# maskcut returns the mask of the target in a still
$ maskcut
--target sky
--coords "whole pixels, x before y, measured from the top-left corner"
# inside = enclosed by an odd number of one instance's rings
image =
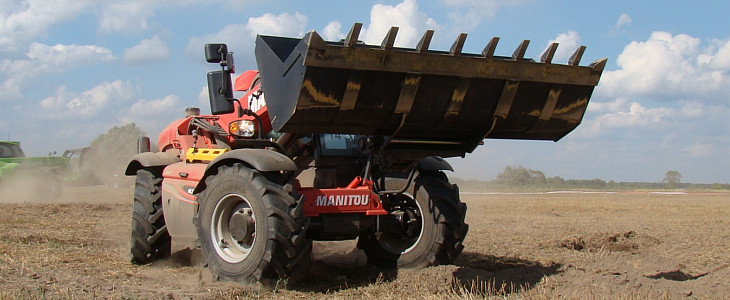
[[[508,165],[518,165],[567,179],[591,179],[660,182],[669,169],[682,173],[682,183],[730,183],[730,20],[730,1],[576,1],[508,0],[294,1],[172,0],[0,0],[0,139],[19,140],[28,155],[40,155],[88,145],[91,140],[113,126],[134,122],[154,139],[164,126],[182,115],[186,106],[198,106],[208,111],[205,73],[218,67],[204,62],[203,44],[224,41],[235,54],[238,71],[256,68],[253,52],[255,34],[299,37],[313,29],[329,40],[343,39],[354,22],[364,23],[360,38],[367,44],[380,44],[390,26],[400,26],[395,46],[414,47],[426,29],[436,30],[430,48],[447,51],[460,32],[468,33],[463,53],[480,53],[493,35],[501,38],[495,54],[509,56],[524,38],[531,40],[526,56],[537,59],[551,42],[560,42],[554,61],[564,63],[579,45],[587,46],[581,65],[605,57],[609,60],[580,127],[558,142],[536,141],[488,140],[465,158],[448,159],[456,170],[452,177],[491,180]]]

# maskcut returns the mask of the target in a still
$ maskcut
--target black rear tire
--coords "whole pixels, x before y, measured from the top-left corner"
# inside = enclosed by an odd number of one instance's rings
[[[302,274],[311,261],[312,241],[306,238],[309,219],[304,216],[302,199],[293,197],[291,184],[282,181],[283,176],[266,176],[257,170],[248,168],[242,164],[238,163],[232,165],[219,167],[216,174],[209,176],[206,180],[206,188],[199,196],[199,211],[195,218],[199,242],[209,267],[220,279],[248,283],[295,277],[296,273]],[[242,222],[248,225],[241,226]]]
[[[162,198],[161,189],[162,179],[160,170],[150,169],[141,169],[137,171],[132,218],[131,245],[132,262],[138,264],[146,264],[158,259],[169,255],[171,247],[171,238],[166,227],[162,205]]]
[[[368,263],[376,266],[390,268],[421,268],[452,263],[463,250],[463,242],[468,230],[468,226],[464,221],[467,209],[466,204],[460,201],[458,187],[449,183],[446,175],[441,172],[420,173],[414,181],[409,190],[401,196],[405,206],[410,205],[411,209],[418,217],[410,217],[416,222],[421,222],[420,231],[410,236],[405,237],[401,234],[394,233],[388,228],[380,228],[383,232],[379,239],[372,235],[362,235],[358,241],[358,247],[364,250],[368,258]],[[403,186],[404,180],[400,180],[401,184],[394,184],[394,186]]]

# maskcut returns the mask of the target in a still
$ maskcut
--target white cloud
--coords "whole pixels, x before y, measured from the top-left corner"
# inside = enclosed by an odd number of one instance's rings
[[[631,18],[628,14],[624,13],[625,14],[620,15],[617,21],[615,26],[615,30],[620,30],[623,26],[628,25],[632,23],[632,19]]]
[[[299,37],[303,35],[308,19],[305,15],[295,12],[295,14],[291,15],[287,13],[283,13],[279,15],[275,15],[267,13],[259,17],[255,17],[249,18],[245,27],[251,37],[255,37],[257,34],[261,34],[281,36],[288,36]]]
[[[197,100],[197,104],[200,109],[201,107],[201,114],[206,114],[210,113],[209,94],[209,93],[207,85],[206,85],[204,86],[203,86],[198,94]]]
[[[716,101],[719,97],[730,93],[730,81],[726,75],[730,70],[730,62],[727,66],[722,62],[730,56],[730,50],[726,51],[722,48],[715,51],[714,47],[700,48],[700,39],[684,34],[673,35],[665,32],[654,32],[647,41],[631,42],[618,57],[617,62],[619,69],[615,71],[605,71],[597,88],[597,94],[612,97],[646,97],[661,101],[679,101],[685,99],[703,99],[707,101]]]
[[[76,68],[80,66],[87,65],[114,60],[115,59],[110,50],[102,47],[91,45],[65,45],[59,44],[52,46],[39,43],[32,43],[26,55],[28,59],[16,60],[11,60],[5,59],[0,64],[0,75],[2,79],[2,84],[0,84],[0,102],[19,97],[24,89],[31,85],[39,76],[46,74],[63,74],[67,69]]]
[[[579,35],[576,31],[570,30],[566,33],[560,33],[556,38],[549,41],[547,45],[548,47],[553,43],[559,43],[559,45],[553,59],[554,62],[563,61],[567,62],[567,61],[580,45],[580,41],[581,39]]]
[[[157,10],[175,7],[183,7],[202,4],[207,6],[211,9],[220,8],[221,1],[227,7],[231,7],[235,9],[240,9],[250,5],[250,1],[219,0],[215,1],[205,0],[157,0],[153,1],[145,0],[118,0],[114,1],[106,1],[94,3],[98,19],[99,26],[98,30],[103,33],[113,32],[126,33],[137,33],[150,28],[149,20]]]
[[[673,117],[676,112],[674,109],[661,107],[659,108],[646,108],[637,102],[633,102],[630,107],[628,112],[620,112],[603,115],[596,119],[601,127],[612,128],[646,126],[659,123],[669,118]]]
[[[702,103],[698,101],[692,101],[685,103],[683,107],[680,110],[680,114],[683,116],[691,118],[697,118],[701,117],[706,114],[705,113],[705,105]]]
[[[232,25],[227,25],[217,32],[200,37],[191,37],[186,48],[186,54],[199,61],[204,61],[204,45],[208,43],[227,43],[229,51],[240,53],[250,53],[254,40],[248,36],[245,25],[243,24],[230,24]]]
[[[108,32],[135,33],[147,28],[147,19],[154,14],[156,6],[160,4],[155,1],[134,0],[132,1],[113,1],[102,4],[102,7],[99,13],[99,30],[104,33]]]
[[[147,133],[154,139],[164,128],[174,120],[184,117],[184,109],[187,105],[181,100],[179,96],[170,94],[162,98],[149,100],[143,99],[138,100],[126,109],[122,109],[116,114],[116,118],[120,124],[134,123]]]
[[[74,18],[79,14],[86,9],[91,1],[83,0],[34,0],[29,1],[3,1],[0,11],[0,53],[16,53],[24,50],[30,42],[34,40],[39,36],[44,35],[49,28],[55,24],[70,20]]]
[[[52,46],[39,43],[32,43],[27,55],[31,60],[35,60],[42,64],[65,68],[72,66],[89,64],[100,61],[109,61],[114,59],[114,57],[109,49],[93,45],[67,45],[59,44]]]
[[[697,59],[702,63],[706,62],[709,67],[714,70],[723,70],[725,71],[730,70],[730,40],[720,41],[714,41],[718,50],[714,53],[710,52],[711,53],[700,55]]]
[[[158,0],[154,1],[140,0],[97,1],[89,0],[5,0],[0,3],[0,53],[15,54],[22,53],[32,41],[36,40],[37,37],[45,35],[52,26],[72,20],[85,13],[93,13],[97,18],[98,26],[97,30],[102,33],[116,32],[128,34],[133,33],[138,33],[150,27],[149,20],[159,9],[174,7],[184,7],[192,5],[220,6],[229,7],[240,10],[250,5],[252,1],[226,0],[209,1],[203,0]]]
[[[618,99],[614,103],[604,103],[605,107],[600,108],[615,111],[615,112],[606,113],[593,118],[586,118],[573,136],[584,137],[595,137],[615,129],[630,128],[653,127],[663,127],[672,125],[671,121],[677,116],[677,110],[673,108],[663,107],[651,108],[647,108],[636,102],[632,102],[626,111],[626,105],[627,101],[624,99]],[[616,111],[620,106],[624,106],[620,110]]]
[[[134,116],[143,116],[147,117],[152,116],[156,116],[170,112],[180,113],[182,105],[180,100],[178,96],[174,95],[169,95],[161,99],[146,100],[144,99],[139,100],[133,104],[130,109],[130,114]]]
[[[606,102],[601,102],[594,100],[596,99],[590,101],[586,111],[590,112],[594,112],[598,113],[607,112],[617,112],[625,108],[630,99],[623,97],[617,97],[614,101]]]
[[[393,26],[400,27],[396,38],[395,45],[400,46],[414,48],[426,29],[438,29],[439,26],[434,19],[428,17],[425,12],[420,10],[415,0],[405,0],[394,6],[381,4],[377,4],[372,7],[370,17],[370,23],[368,27],[363,29],[360,37],[365,43],[370,44],[380,45],[389,30]]]
[[[358,38],[368,44],[375,45],[380,45],[385,36],[391,27],[399,27],[395,43],[396,46],[414,48],[426,29],[437,30],[440,28],[439,24],[419,8],[416,0],[406,0],[396,5],[375,4],[371,9],[370,16],[370,23],[365,25],[362,29]],[[339,21],[330,21],[321,32],[324,40],[337,41],[346,37],[349,27],[344,29]]]
[[[61,86],[55,91],[55,95],[44,99],[39,104],[41,110],[40,117],[44,119],[64,120],[75,119],[82,119],[95,117],[111,103],[117,104],[125,102],[131,99],[136,93],[136,89],[128,82],[124,82],[120,80],[112,82],[105,82],[79,94],[68,90],[65,86]]]
[[[308,21],[307,17],[297,12],[293,15],[287,13],[283,13],[279,15],[265,14],[259,17],[255,17],[249,18],[247,24],[233,24],[227,25],[217,32],[200,37],[192,37],[189,41],[186,47],[186,54],[190,56],[194,59],[202,61],[203,48],[206,43],[226,43],[229,50],[240,54],[236,62],[254,62],[253,55],[253,47],[256,35],[260,34],[286,36],[299,37],[303,34]],[[251,59],[241,59],[243,56]],[[250,65],[247,67],[254,67],[254,65]]]
[[[443,4],[455,10],[448,14],[448,18],[453,22],[457,31],[468,31],[475,28],[484,20],[494,17],[496,13],[501,7],[521,5],[527,1],[521,0],[440,0]]]
[[[326,40],[333,41],[337,41],[346,37],[346,33],[342,33],[342,26],[340,22],[336,21],[330,21],[325,27],[322,31],[323,38]]]
[[[166,61],[169,57],[170,51],[165,42],[159,39],[160,38],[156,35],[149,39],[143,39],[139,44],[125,50],[122,56],[125,63],[130,64],[145,64]]]

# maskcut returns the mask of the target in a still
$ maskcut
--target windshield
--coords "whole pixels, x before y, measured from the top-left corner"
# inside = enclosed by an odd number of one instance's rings
[[[19,145],[12,143],[0,143],[0,158],[5,158],[24,157],[24,155]]]
[[[357,140],[359,137],[358,135],[344,134],[320,134],[321,151],[321,155],[326,156],[358,156],[361,154],[358,148]]]

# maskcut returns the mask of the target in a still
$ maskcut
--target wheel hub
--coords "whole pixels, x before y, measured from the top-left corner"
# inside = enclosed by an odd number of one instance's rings
[[[396,209],[398,210],[391,211],[390,215],[393,215],[395,219],[398,226],[393,226],[391,231],[402,239],[406,240],[411,239],[417,237],[420,232],[421,226],[418,219],[419,217],[416,211],[414,211],[414,208],[408,207],[400,207]]]
[[[238,263],[246,259],[256,243],[256,215],[250,203],[243,195],[237,194],[229,194],[220,199],[213,210],[210,226],[210,237],[213,243],[214,251],[224,260],[230,263]]]
[[[388,211],[395,221],[389,230],[384,231],[382,236],[378,239],[378,243],[387,251],[391,253],[402,254],[409,252],[417,245],[422,236],[423,230],[423,225],[424,221],[421,212],[421,205],[409,194],[404,194],[408,198],[400,199],[399,203],[394,206]]]
[[[255,227],[255,222],[251,215],[252,215],[251,209],[242,209],[232,215],[229,224],[229,228],[232,238],[241,244],[248,244],[252,240]]]

